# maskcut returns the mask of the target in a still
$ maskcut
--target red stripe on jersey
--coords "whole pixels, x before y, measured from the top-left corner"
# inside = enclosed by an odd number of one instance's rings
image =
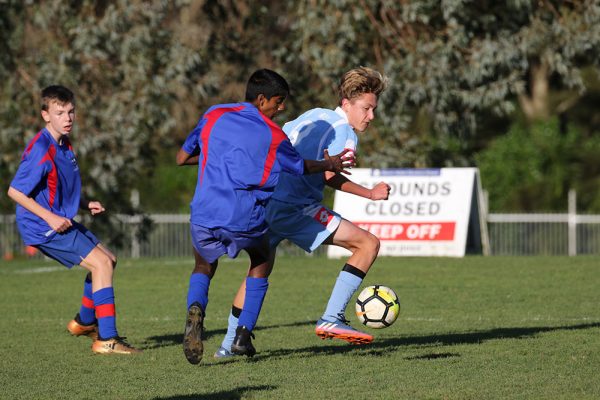
[[[265,162],[262,178],[258,186],[263,186],[266,182],[270,174],[276,159],[277,150],[281,142],[287,138],[287,137],[280,127],[277,125],[270,119],[266,116],[261,113],[260,114],[267,125],[270,129],[272,138],[271,144]]]
[[[207,121],[200,133],[200,137],[202,142],[202,146],[201,155],[202,159],[199,175],[200,184],[202,182],[203,176],[204,171],[208,156],[208,144],[210,135],[212,131],[213,126],[222,115],[228,112],[233,112],[242,110],[245,106],[237,106],[239,107],[223,108],[218,108],[206,114],[204,117]]]
[[[36,134],[36,135],[30,142],[27,147],[23,153],[22,158],[22,160],[29,154],[34,145],[41,136],[42,135],[42,131],[41,131]]]
[[[72,150],[73,152],[73,148],[70,142],[70,140],[66,135],[64,136],[63,137],[63,144],[65,144],[71,152]]]
[[[103,305],[98,305],[95,310],[96,316],[97,318],[110,317],[114,317],[115,315],[115,305],[113,304],[101,304]]]
[[[51,169],[48,175],[47,179],[47,183],[49,194],[49,205],[52,209],[56,195],[57,191],[58,177],[57,170],[54,162],[54,158],[56,153],[56,148],[52,144],[48,149],[47,154],[40,160],[39,165],[47,161],[51,162]]]
[[[94,308],[94,304],[93,300],[87,297],[83,296],[82,298],[82,302],[81,302],[84,307],[89,308]]]

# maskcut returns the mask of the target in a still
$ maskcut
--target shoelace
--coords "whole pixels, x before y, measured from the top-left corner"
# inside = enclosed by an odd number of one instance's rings
[[[350,323],[350,321],[346,319],[345,314],[343,313],[339,313],[338,315],[338,319],[343,323],[346,325],[349,325]]]
[[[128,338],[124,337],[122,337],[118,336],[113,339],[117,340],[115,341],[126,346],[131,347],[131,345],[125,340]]]

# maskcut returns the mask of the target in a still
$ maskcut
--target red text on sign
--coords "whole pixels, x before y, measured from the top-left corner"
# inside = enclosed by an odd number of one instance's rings
[[[368,231],[382,240],[388,240],[399,241],[404,240],[408,241],[417,240],[426,240],[449,241],[454,240],[455,228],[456,222],[429,222],[407,223],[381,222],[353,222],[360,227]]]

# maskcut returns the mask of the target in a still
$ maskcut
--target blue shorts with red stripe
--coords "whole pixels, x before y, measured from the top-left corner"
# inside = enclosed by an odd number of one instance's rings
[[[231,258],[236,258],[241,250],[252,248],[268,248],[268,245],[266,233],[268,228],[264,224],[264,228],[248,232],[233,232],[223,228],[207,228],[194,224],[190,224],[190,230],[192,239],[192,243],[195,249],[207,262],[212,264],[221,256],[226,254]]]
[[[57,233],[51,237],[50,241],[42,244],[33,245],[47,256],[59,262],[69,268],[71,268],[75,265],[79,265],[89,254],[100,242],[95,235],[82,225],[74,221],[72,227],[62,233]]]

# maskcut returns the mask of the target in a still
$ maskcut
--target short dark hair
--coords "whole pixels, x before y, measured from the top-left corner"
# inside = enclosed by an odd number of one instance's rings
[[[268,99],[270,99],[274,96],[280,96],[287,97],[289,93],[289,86],[286,80],[280,74],[268,69],[261,69],[254,72],[250,77],[247,84],[245,100],[249,102],[256,100],[259,95],[262,94]]]
[[[51,102],[56,102],[62,105],[69,103],[75,104],[75,97],[72,91],[67,88],[63,86],[57,85],[52,85],[43,89],[41,93],[41,103],[42,101],[41,109],[44,111],[48,111]]]

